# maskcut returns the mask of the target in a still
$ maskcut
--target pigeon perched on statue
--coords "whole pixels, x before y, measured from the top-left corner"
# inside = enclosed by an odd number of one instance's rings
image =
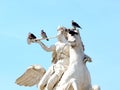
[[[74,29],[78,28],[82,29],[80,25],[74,21],[72,19],[72,25]]]
[[[76,34],[77,36],[78,34],[79,33],[72,30],[68,29],[69,35],[70,33],[72,37],[73,36]]]
[[[47,40],[48,42],[49,40],[46,33],[45,34],[44,30],[41,30],[41,36],[42,38]]]
[[[29,32],[28,35],[27,39],[27,43],[30,44],[35,42],[36,36],[32,33]]]
[[[29,33],[28,36],[29,39],[36,39],[36,37],[33,33]]]

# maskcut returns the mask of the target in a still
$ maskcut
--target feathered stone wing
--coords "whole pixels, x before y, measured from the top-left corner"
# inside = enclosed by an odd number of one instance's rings
[[[29,67],[28,68],[23,75],[22,75],[17,79],[15,83],[21,86],[30,86],[37,85],[45,73],[46,71],[44,68],[39,65],[33,65]]]

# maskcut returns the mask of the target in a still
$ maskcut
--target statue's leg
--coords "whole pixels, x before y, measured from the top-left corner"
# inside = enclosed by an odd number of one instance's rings
[[[85,89],[80,89],[78,84],[77,83],[75,79],[71,79],[71,80],[65,83],[63,83],[60,85],[61,86],[56,89],[58,90],[83,90]]]
[[[53,70],[53,66],[49,68],[45,74],[40,81],[38,85],[39,90],[43,90],[46,85],[48,80],[54,72]]]
[[[94,85],[93,87],[92,85],[92,90],[100,90],[100,86],[96,85]]]
[[[80,90],[82,89],[79,89],[79,85],[78,85],[76,80],[74,79],[71,80],[72,83],[71,84],[74,90]]]
[[[48,80],[47,87],[46,85],[47,90],[53,90],[54,86],[57,84],[61,77],[63,73],[64,72],[60,70],[56,72],[52,75],[52,77]]]
[[[77,85],[74,81],[72,84],[74,90],[79,90]]]

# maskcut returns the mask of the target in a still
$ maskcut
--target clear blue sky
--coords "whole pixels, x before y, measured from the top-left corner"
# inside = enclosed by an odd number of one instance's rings
[[[32,32],[38,37],[40,37],[39,32],[40,34],[41,29],[44,29],[48,35],[48,36],[52,36],[56,35],[56,29],[58,25],[62,25],[66,27],[71,28],[71,20],[74,20],[80,24],[83,29],[80,30],[82,39],[85,46],[85,53],[89,55],[93,59],[93,63],[87,63],[87,66],[90,72],[93,85],[97,84],[101,86],[101,90],[120,90],[119,82],[120,80],[120,43],[120,0],[0,0],[0,72],[1,70],[0,77],[0,89],[3,90],[38,90],[37,86],[29,87],[25,87],[19,86],[14,83],[17,78],[25,71],[27,67],[33,64],[39,64],[47,69],[51,64],[51,53],[43,51],[40,46],[36,44],[28,45],[26,39],[28,32]],[[42,41],[49,46],[55,43],[56,39],[48,41]]]

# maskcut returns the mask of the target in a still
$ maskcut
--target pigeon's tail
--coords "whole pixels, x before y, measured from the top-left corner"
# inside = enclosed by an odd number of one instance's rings
[[[81,28],[83,27],[79,26],[80,29],[83,29]]]
[[[49,41],[48,37],[46,40]]]

